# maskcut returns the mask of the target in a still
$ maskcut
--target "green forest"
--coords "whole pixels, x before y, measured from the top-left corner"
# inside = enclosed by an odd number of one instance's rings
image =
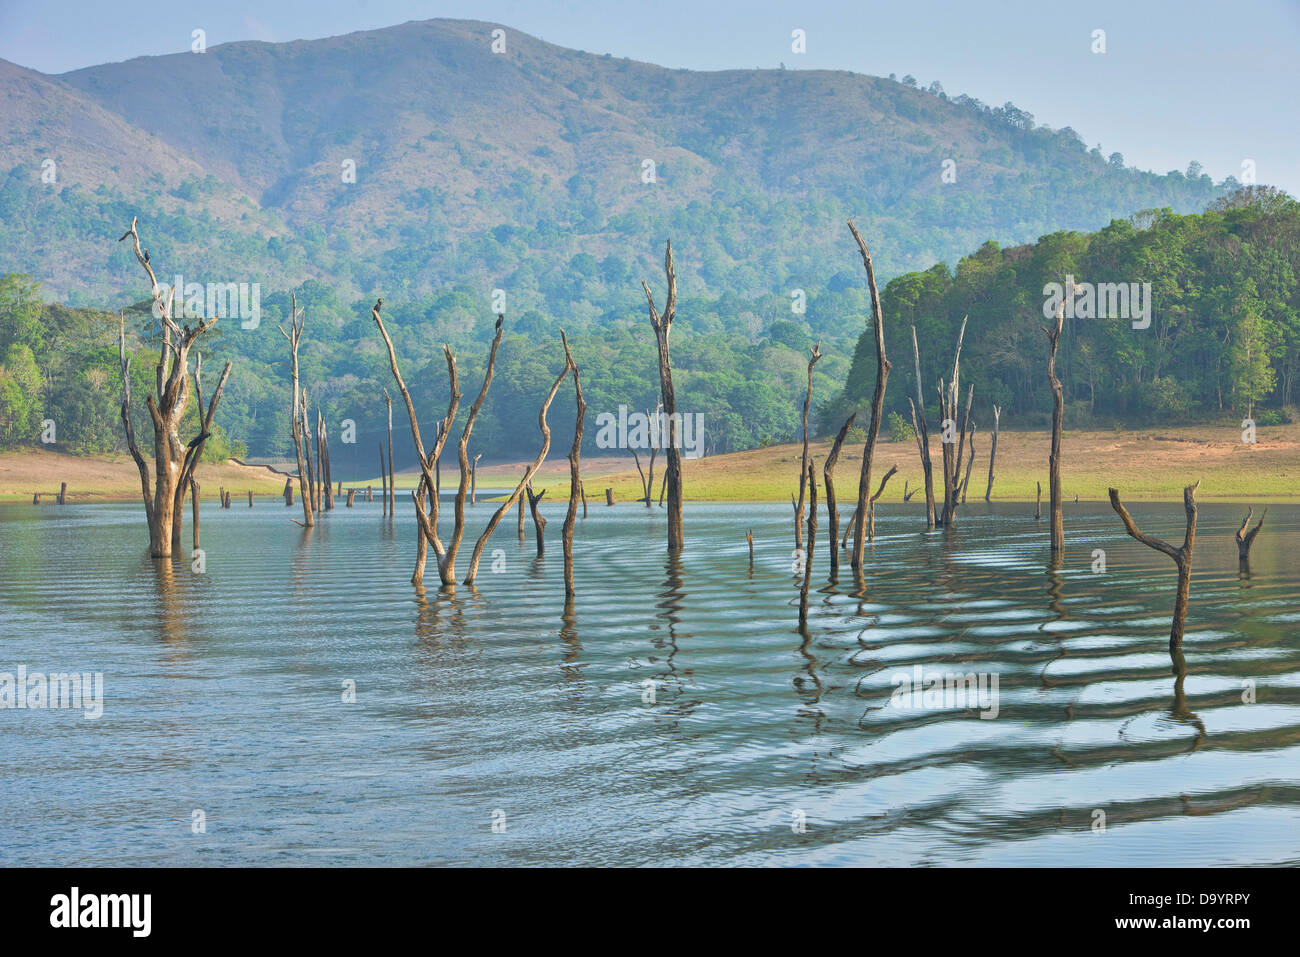
[[[1067,319],[1058,363],[1067,401],[1067,425],[1076,428],[1193,421],[1252,413],[1261,425],[1286,419],[1300,362],[1300,203],[1275,190],[1254,187],[1219,200],[1200,215],[1150,210],[1091,233],[1058,231],[1026,246],[1001,248],[991,241],[957,263],[897,276],[882,291],[888,350],[895,367],[885,411],[908,415],[907,396],[914,394],[910,326],[916,326],[930,415],[938,408],[934,386],[950,364],[958,327],[969,316],[962,357],[963,381],[975,383],[977,409],[998,403],[1007,429],[1044,427],[1051,407],[1045,367],[1044,286],[1071,274],[1079,282],[1151,282],[1151,325],[1135,330],[1127,319]],[[786,293],[755,297],[681,295],[672,343],[680,408],[703,414],[709,453],[733,451],[797,439],[808,351],[819,336],[825,359],[814,368],[815,430],[832,434],[850,409],[867,407],[874,382],[874,345],[864,273],[853,264],[845,230],[846,267],[821,289],[808,289],[803,313]],[[119,313],[47,302],[29,275],[0,277],[0,447],[36,446],[52,421],[56,448],[81,453],[123,452],[118,326],[125,324],[136,396],[149,392],[158,343],[147,298]],[[330,286],[310,279],[292,292],[308,314],[300,365],[310,404],[323,410],[337,467],[370,475],[378,471],[378,444],[387,428],[383,389],[397,396],[367,298],[344,303]],[[215,381],[225,358],[235,363],[205,456],[289,457],[287,344],[275,327],[288,319],[290,290],[263,294],[258,328],[222,321],[203,339],[205,381]],[[568,281],[606,284],[622,291],[599,319],[567,325],[593,422],[599,412],[652,408],[657,392],[655,349],[637,276],[620,260],[571,262]],[[495,318],[481,289],[454,285],[434,294],[386,301],[385,316],[419,410],[431,422],[448,397],[442,342],[457,353],[463,393],[478,389]],[[533,454],[538,444],[537,403],[564,362],[557,332],[566,322],[533,310],[515,316],[509,311],[493,387],[474,432],[474,450],[489,460]],[[563,391],[552,406],[553,448],[566,448],[572,437],[572,397]],[[399,399],[393,414],[399,461],[411,461],[408,425]],[[338,441],[346,419],[357,425],[354,445]],[[644,276],[662,298],[662,273]],[[588,429],[586,453],[595,453],[595,429]],[[139,401],[137,431],[149,435]]]
[[[1276,189],[1249,186],[1215,202],[1202,214],[1178,215],[1167,209],[1144,212],[1091,233],[1066,231],[1046,235],[1032,245],[1001,248],[991,241],[950,269],[946,263],[893,278],[881,293],[888,354],[894,365],[884,411],[910,417],[907,399],[916,393],[911,327],[916,329],[927,410],[936,410],[938,377],[949,376],[962,318],[968,317],[961,357],[962,382],[975,384],[976,407],[1002,406],[1004,427],[1041,428],[1050,424],[1051,397],[1046,370],[1045,286],[1071,275],[1077,283],[1151,283],[1150,323],[1141,329],[1125,318],[1066,318],[1056,367],[1064,388],[1067,427],[1106,428],[1123,425],[1168,425],[1252,415],[1259,425],[1289,421],[1300,352],[1300,203]],[[832,431],[850,410],[869,408],[876,372],[874,335],[869,326],[862,330],[842,395],[821,409],[821,429]]]

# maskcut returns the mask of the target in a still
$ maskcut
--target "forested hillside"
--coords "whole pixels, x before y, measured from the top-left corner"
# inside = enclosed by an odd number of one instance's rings
[[[1150,326],[1140,329],[1124,318],[1066,318],[1057,364],[1066,399],[1066,425],[1081,427],[1117,424],[1171,424],[1252,413],[1259,423],[1279,422],[1294,399],[1300,352],[1300,203],[1273,189],[1247,189],[1219,201],[1203,214],[1183,216],[1164,209],[1118,220],[1093,233],[1055,232],[1030,245],[1004,248],[990,241],[952,268],[945,264],[893,278],[881,293],[888,347],[896,372],[888,379],[887,409],[911,418],[906,399],[915,394],[910,326],[916,326],[927,407],[936,410],[938,377],[950,375],[953,351],[963,316],[969,316],[961,359],[962,383],[975,383],[976,420],[991,426],[991,404],[1004,407],[1004,426],[1045,426],[1052,408],[1046,366],[1044,287],[1071,274],[1078,283],[1151,283]],[[869,327],[862,332],[842,396],[823,410],[822,428],[834,428],[850,408],[869,407],[876,371],[874,336]]]

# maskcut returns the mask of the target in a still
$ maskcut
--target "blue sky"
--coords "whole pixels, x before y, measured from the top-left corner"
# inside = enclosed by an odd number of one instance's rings
[[[691,69],[774,67],[845,69],[874,75],[913,74],[923,86],[938,80],[950,95],[965,93],[997,106],[1009,100],[1047,125],[1074,127],[1089,145],[1123,153],[1128,164],[1163,172],[1199,161],[1214,179],[1242,175],[1242,162],[1253,159],[1258,180],[1300,193],[1300,0],[1134,0],[1081,3],[1046,0],[987,0],[981,3],[932,0],[780,3],[763,0],[709,2],[560,0],[460,2],[400,0],[199,0],[190,3],[139,0],[0,0],[0,57],[49,73],[138,56],[188,50],[192,29],[204,28],[209,45],[247,39],[274,41],[322,37],[440,16],[493,21],[569,47]],[[806,31],[807,53],[791,53],[791,32]],[[1092,53],[1093,30],[1105,30],[1106,53]]]

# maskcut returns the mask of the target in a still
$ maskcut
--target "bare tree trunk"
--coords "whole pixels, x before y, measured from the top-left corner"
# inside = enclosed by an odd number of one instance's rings
[[[427,556],[428,545],[432,543],[438,558],[441,573],[444,550],[437,533],[439,509],[436,480],[433,473],[433,464],[441,454],[451,423],[455,418],[461,396],[455,358],[448,346],[443,347],[449,377],[449,402],[446,417],[439,423],[437,444],[426,454],[413,401],[398,368],[394,347],[381,318],[382,298],[372,308],[372,316],[384,340],[390,360],[390,367],[408,411],[408,416],[421,474],[421,480],[414,495],[417,521],[417,556],[411,584],[418,586],[422,582]],[[497,335],[493,345],[493,356],[500,338],[501,320],[499,316],[497,326]],[[390,443],[390,473],[392,448]],[[426,501],[431,503],[427,510]]]
[[[975,427],[972,423],[969,433],[967,455],[967,461],[965,475],[961,487],[961,504],[966,505],[967,491],[975,454],[974,437]]]
[[[936,521],[936,511],[927,419],[925,415],[918,347],[915,326],[911,327],[914,351],[916,398],[914,403],[909,397],[913,424],[923,469],[926,504],[926,529],[934,529]]]
[[[607,506],[613,506],[614,502],[612,488],[606,488],[605,493]]]
[[[389,515],[395,515],[395,479],[392,416],[392,403],[391,398],[385,388],[384,395],[387,411],[388,455],[388,492],[389,498],[388,509]]]
[[[823,472],[828,512],[830,569],[831,579],[837,577],[839,562],[838,546],[839,532],[839,518],[833,478],[833,472],[848,432],[856,418],[856,410],[846,420],[837,434],[823,468]]]
[[[307,394],[304,387],[301,397],[301,425],[306,447],[306,486],[302,491],[305,500],[310,502],[314,514],[319,513],[319,504],[317,494],[317,483],[313,463],[312,450],[315,444],[313,435],[310,430],[307,412]]]
[[[526,537],[525,530],[525,498],[521,497],[518,504],[517,529],[517,534],[519,542],[524,542]],[[528,474],[526,468],[525,477]]]
[[[318,446],[321,458],[320,467],[325,499],[324,506],[326,510],[332,510],[334,506],[334,495],[332,473],[329,460],[328,438],[321,411],[318,405],[317,412],[317,424]]]
[[[808,424],[812,390],[813,368],[822,355],[820,351],[820,339],[811,350],[807,368],[807,386],[802,416],[802,449],[798,503],[795,509],[795,547],[802,547],[802,524],[807,483],[809,456],[809,441]]]
[[[967,321],[964,317],[960,330],[954,356],[952,379],[946,386],[941,378],[939,385],[940,405],[943,429],[941,439],[943,456],[944,504],[939,523],[946,528],[955,521],[957,509],[960,503],[961,466],[973,398],[973,383],[968,392],[965,421],[958,432],[960,357]]]
[[[897,471],[897,466],[892,466],[882,479],[878,489],[875,494],[871,496],[868,506],[868,535],[869,541],[874,541],[874,509],[876,500],[881,496],[889,480]]]
[[[189,483],[192,511],[192,548],[197,551],[200,547],[200,484],[192,476]]]
[[[817,485],[814,473],[814,465],[810,462],[803,483],[809,490],[808,538],[808,548],[804,558],[804,578],[800,591],[799,625],[805,628],[807,621],[808,604],[815,549],[815,538],[817,526]]]
[[[650,418],[652,443],[649,457],[645,504],[647,509],[652,507],[654,472],[654,467],[658,452],[662,444],[663,436],[662,421],[660,415],[662,407],[661,401]],[[648,408],[647,415],[651,416]]]
[[[471,490],[470,505],[476,505],[476,472],[478,460],[482,457],[482,453],[478,453],[474,457],[471,467]]]
[[[467,575],[464,581],[466,585],[474,583],[483,550],[501,519],[520,497],[524,489],[544,460],[549,449],[551,434],[546,418],[550,406],[563,380],[570,370],[566,355],[566,363],[550,390],[539,412],[539,428],[543,435],[543,444],[541,450],[508,500],[491,517],[487,526],[475,545]]]
[[[585,483],[580,483],[580,489],[583,512],[583,518],[585,519],[588,514],[588,502],[585,493]]]
[[[872,403],[872,413],[864,450],[859,485],[857,507],[853,522],[855,544],[851,564],[853,569],[861,572],[867,535],[866,523],[872,463],[880,428],[886,382],[892,365],[886,356],[883,326],[883,316],[870,253],[866,243],[850,220],[848,225],[859,248],[866,271],[872,309],[877,358],[877,373]]]
[[[1051,516],[1051,551],[1055,554],[1064,551],[1064,542],[1060,464],[1063,423],[1063,387],[1056,373],[1056,359],[1059,340],[1063,327],[1064,301],[1056,308],[1055,325],[1051,330],[1043,326],[1049,345],[1048,371],[1053,397],[1052,440],[1049,461],[1049,492]]]
[[[129,229],[118,241],[132,237],[134,254],[150,280],[155,314],[162,322],[162,342],[155,372],[157,402],[151,393],[146,400],[154,431],[155,461],[152,502],[150,496],[148,468],[139,449],[131,419],[129,358],[126,351],[124,322],[120,329],[120,361],[123,378],[123,399],[121,410],[128,446],[140,474],[142,494],[150,535],[151,557],[170,557],[179,547],[179,532],[176,527],[181,503],[205,441],[231,365],[227,363],[206,414],[200,403],[201,433],[187,445],[181,445],[179,430],[189,399],[188,353],[194,342],[216,322],[217,318],[204,319],[194,328],[178,326],[170,314],[176,291],[172,286],[166,290],[158,283],[148,257],[141,247],[134,216]]]
[[[565,352],[567,364],[573,375],[575,391],[576,414],[574,439],[569,453],[570,477],[569,503],[562,529],[562,543],[564,558],[564,574],[566,599],[572,599],[575,595],[573,564],[573,538],[578,502],[581,496],[585,516],[586,506],[580,474],[580,455],[585,421],[586,403],[582,393],[579,370],[573,359],[565,334],[561,329],[561,337]],[[539,544],[542,539],[539,532]]]
[[[379,442],[379,457],[381,484],[382,506],[383,514],[388,514],[388,479],[385,470],[383,442]]]
[[[1249,507],[1247,516],[1243,520],[1241,527],[1234,536],[1238,549],[1240,559],[1245,560],[1249,559],[1249,551],[1264,522],[1267,512],[1267,508],[1265,508],[1258,523],[1247,532],[1247,528],[1253,515],[1253,507]]]
[[[531,513],[535,529],[536,536],[537,556],[543,556],[545,551],[544,532],[547,521],[540,513],[538,509],[538,504],[547,491],[543,489],[541,493],[533,494],[532,485],[530,481],[525,488],[529,509]]]
[[[1035,517],[1036,521],[1041,520],[1041,481],[1037,482],[1036,510]]]
[[[1189,602],[1191,568],[1197,523],[1197,508],[1194,497],[1199,481],[1184,488],[1184,502],[1186,517],[1185,540],[1181,547],[1177,548],[1162,540],[1142,533],[1120,501],[1118,490],[1109,488],[1109,495],[1112,506],[1120,517],[1128,534],[1136,540],[1171,557],[1175,561],[1178,572],[1178,582],[1172,621],[1169,646],[1171,653],[1177,652],[1181,646],[1184,635],[1186,614]]]
[[[991,441],[991,445],[988,475],[988,482],[986,490],[985,499],[986,503],[990,501],[994,478],[994,468],[997,444],[1000,424],[1000,407],[994,404],[993,408],[995,420]]]
[[[285,487],[282,493],[284,497],[286,507],[292,507],[293,503],[293,491],[292,478],[287,476]]]
[[[652,295],[646,283],[642,283],[647,300],[650,320],[656,338],[663,409],[667,418],[668,432],[667,465],[665,476],[668,500],[668,525],[667,542],[670,552],[680,549],[684,542],[682,514],[682,493],[680,444],[676,431],[679,421],[672,378],[669,344],[669,336],[675,315],[676,297],[676,280],[671,245],[668,241],[665,254],[665,270],[668,288],[665,308],[662,315],[655,307]]]

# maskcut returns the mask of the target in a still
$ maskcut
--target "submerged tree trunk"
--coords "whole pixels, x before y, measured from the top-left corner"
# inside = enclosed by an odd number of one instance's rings
[[[914,350],[915,377],[916,397],[914,402],[909,398],[913,424],[923,469],[926,506],[926,529],[934,529],[936,522],[936,510],[927,418],[925,414],[918,346],[915,325],[911,327]]]
[[[1001,406],[993,405],[994,417],[994,426],[991,441],[988,476],[985,498],[986,503],[990,501],[994,478],[994,469],[996,452],[1000,423]]]
[[[188,354],[195,341],[218,321],[216,317],[204,319],[194,328],[178,326],[170,314],[176,291],[174,287],[164,288],[158,283],[149,260],[141,246],[134,216],[130,228],[118,241],[133,238],[133,252],[150,280],[155,315],[162,323],[162,341],[155,373],[157,401],[151,393],[145,400],[154,430],[155,472],[151,498],[149,471],[136,440],[130,410],[130,362],[125,345],[125,325],[120,328],[120,362],[123,379],[123,400],[120,410],[129,449],[140,473],[142,494],[150,536],[151,557],[166,558],[179,548],[179,513],[231,367],[228,361],[206,412],[200,406],[201,432],[185,446],[180,443],[179,430],[189,399]]]
[[[682,511],[682,493],[680,443],[676,432],[679,423],[671,369],[669,337],[675,314],[677,290],[671,242],[667,242],[665,254],[665,269],[668,290],[664,309],[661,314],[656,308],[647,283],[642,282],[648,305],[650,321],[655,334],[658,355],[661,397],[668,428],[667,464],[664,481],[667,489],[668,507],[668,520],[667,543],[669,550],[679,550],[684,542]]]
[[[575,595],[573,564],[573,539],[579,498],[581,498],[585,516],[586,506],[580,474],[580,455],[585,421],[586,403],[582,393],[579,370],[572,356],[565,334],[561,329],[561,339],[565,350],[566,362],[573,375],[575,392],[576,413],[574,438],[568,457],[570,465],[570,483],[568,507],[562,529],[562,545],[564,557],[564,575],[566,599],[572,599]]]
[[[535,529],[537,556],[544,556],[545,546],[544,533],[547,522],[546,518],[539,513],[538,505],[545,494],[545,488],[541,493],[533,494],[531,480],[525,487],[528,505],[531,513]]]
[[[1063,327],[1064,301],[1056,309],[1054,328],[1043,327],[1049,343],[1048,374],[1053,396],[1052,440],[1049,461],[1049,499],[1051,527],[1050,535],[1052,554],[1063,552],[1064,542],[1060,464],[1062,431],[1063,427],[1063,386],[1056,373],[1056,359],[1059,341]]]
[[[837,576],[839,563],[839,517],[833,475],[844,441],[856,418],[856,410],[846,420],[837,434],[823,468],[828,514],[830,573],[832,580]]]
[[[1136,540],[1171,557],[1175,562],[1179,574],[1172,621],[1169,646],[1171,653],[1179,651],[1184,636],[1185,620],[1189,601],[1191,568],[1197,523],[1197,508],[1194,497],[1199,481],[1184,488],[1184,504],[1186,516],[1185,539],[1182,547],[1176,547],[1160,539],[1143,533],[1120,501],[1118,491],[1114,488],[1109,488],[1109,496],[1112,506],[1123,522],[1126,532]]]
[[[881,424],[885,388],[891,364],[886,356],[883,326],[883,316],[870,253],[865,242],[851,221],[848,225],[859,248],[867,275],[872,310],[877,359],[877,372],[872,404],[871,418],[864,449],[859,485],[857,507],[853,522],[855,544],[851,564],[855,570],[861,571],[867,534],[866,526],[872,462]]]
[[[897,471],[897,466],[892,466],[889,470],[883,477],[876,493],[871,496],[868,506],[868,535],[869,541],[874,541],[874,513],[875,503],[883,493],[889,480]]]
[[[808,604],[815,549],[815,538],[817,526],[817,486],[814,473],[814,465],[809,463],[805,481],[810,494],[808,520],[808,548],[804,558],[804,578],[800,591],[799,623],[801,627],[806,626],[808,609]]]
[[[520,498],[525,488],[544,460],[549,449],[551,434],[546,418],[550,406],[563,380],[570,372],[571,368],[566,354],[566,363],[550,389],[539,411],[539,428],[543,436],[543,442],[541,450],[508,500],[499,507],[490,519],[488,525],[476,543],[464,583],[468,585],[474,583],[482,553],[501,519]]]
[[[795,547],[802,547],[802,534],[801,529],[809,470],[809,438],[808,425],[814,365],[822,356],[820,349],[820,341],[812,348],[807,367],[807,386],[802,416],[802,450],[798,501],[795,510]]]

